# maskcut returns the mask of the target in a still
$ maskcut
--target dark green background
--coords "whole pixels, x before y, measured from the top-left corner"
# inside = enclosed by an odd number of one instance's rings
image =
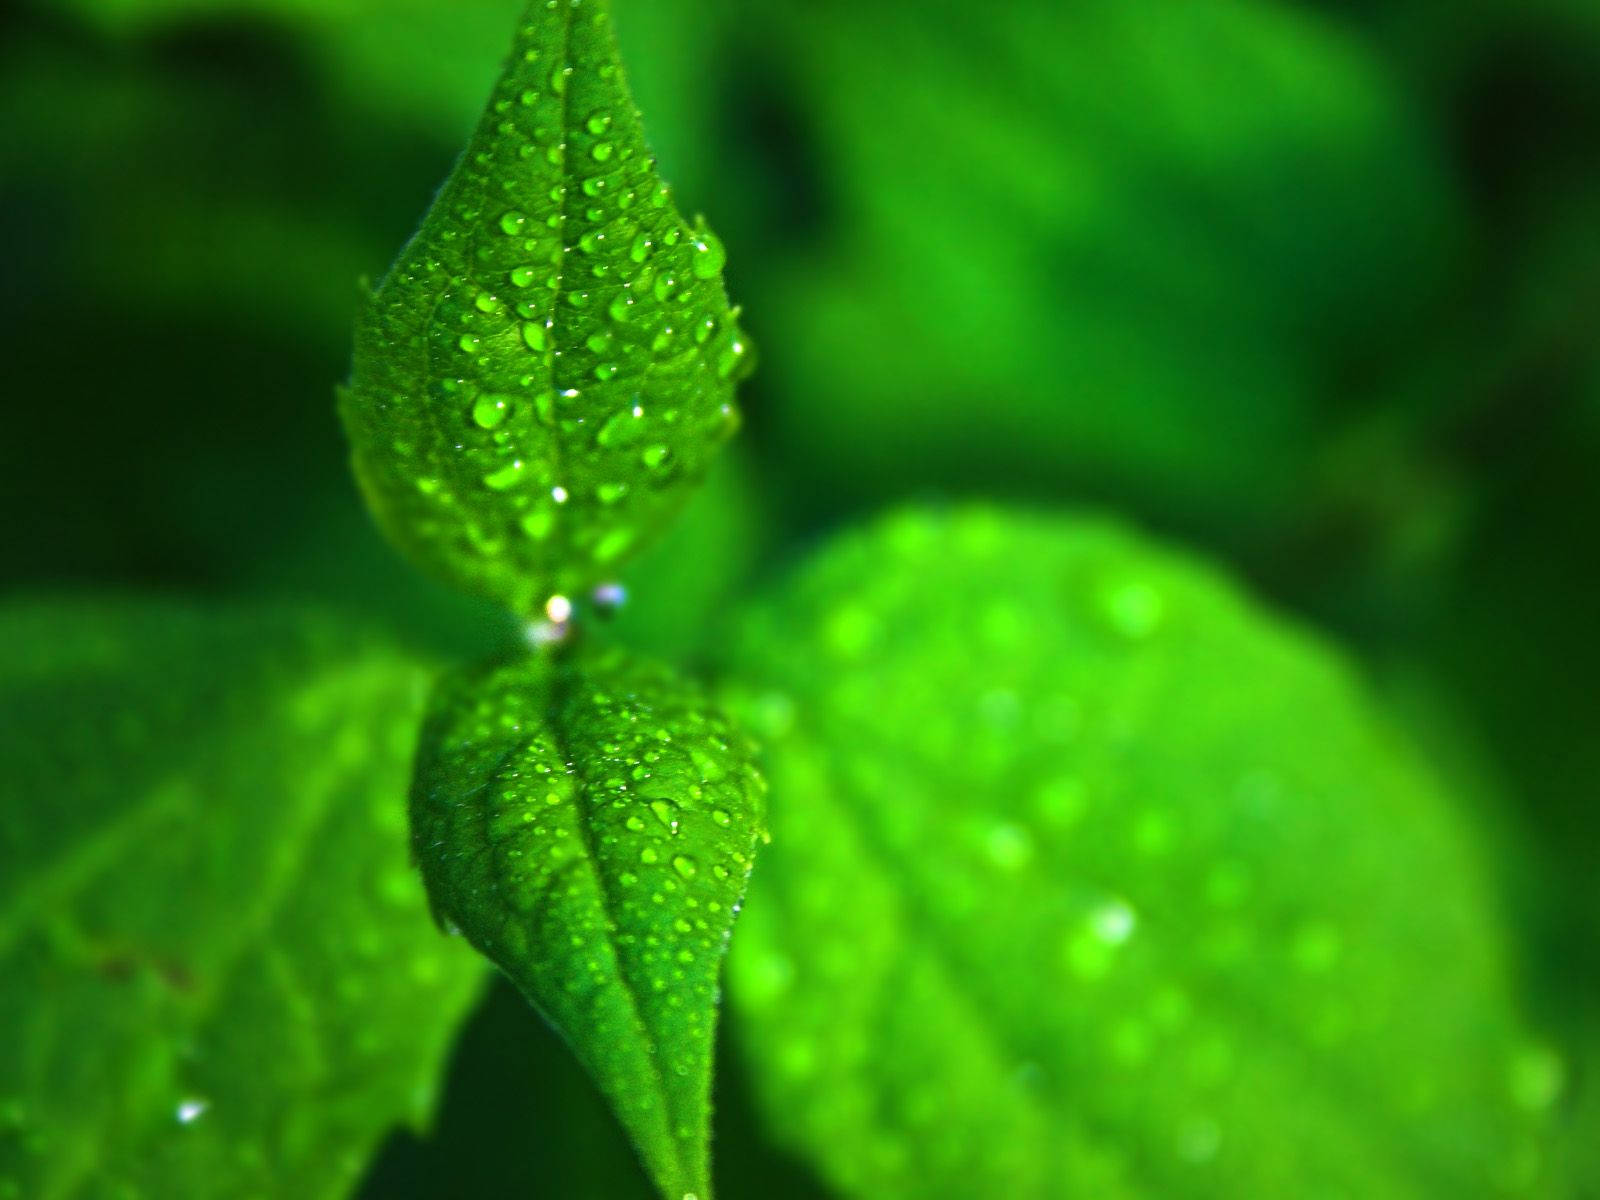
[[[737,468],[717,493],[742,516],[690,525],[740,577],[662,583],[638,620],[655,646],[691,650],[718,636],[718,598],[847,519],[899,498],[979,495],[1110,508],[1225,561],[1279,607],[1304,614],[1362,656],[1397,712],[1434,749],[1495,833],[1533,1012],[1563,1045],[1600,1044],[1600,701],[1600,482],[1600,7],[1591,1],[1158,4],[1037,0],[981,5],[945,0],[617,0],[617,20],[648,127],[685,212],[705,211],[730,248],[729,284],[761,352]],[[357,277],[380,275],[443,179],[494,76],[519,0],[30,0],[0,14],[0,347],[5,405],[0,474],[8,490],[0,572],[6,591],[105,589],[303,597],[373,615],[420,644],[465,653],[502,636],[497,618],[412,575],[371,530],[348,477],[331,391],[344,374]],[[497,994],[462,1041],[437,1144],[396,1142],[374,1172],[373,1195],[477,1169],[550,1182],[601,1161],[621,1174],[592,1195],[643,1187],[586,1083],[507,995]],[[725,1191],[756,1170],[736,1079],[722,1104]],[[532,1126],[550,1132],[545,1160],[495,1158]],[[1567,1104],[1593,1114],[1593,1081],[1575,1064]]]

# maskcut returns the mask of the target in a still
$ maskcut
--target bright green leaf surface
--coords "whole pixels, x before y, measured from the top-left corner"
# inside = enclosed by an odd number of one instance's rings
[[[359,479],[381,525],[406,554],[438,576],[530,615],[550,593],[579,591],[605,578],[675,512],[737,423],[732,390],[745,365],[745,345],[721,284],[726,251],[708,229],[684,223],[656,172],[621,72],[605,0],[532,0],[481,125],[413,242],[402,253],[358,323],[352,383],[341,402]]]
[[[448,1042],[483,981],[475,954],[433,935],[420,882],[406,859],[405,781],[426,678],[417,664],[331,623],[264,614],[212,614],[164,604],[16,605],[0,614],[0,759],[5,765],[0,831],[0,1197],[342,1197],[389,1126],[425,1119]]]
[[[762,821],[762,788],[745,741],[692,687],[663,669],[631,662],[616,651],[557,663],[541,655],[448,676],[435,692],[421,746],[413,795],[413,840],[437,913],[494,961],[568,1039],[612,1103],[665,1197],[709,1197],[710,1081],[720,970],[728,938],[744,893]]]
[[[1265,616],[1208,572],[1100,523],[968,511],[952,516],[906,514],[840,540],[756,612],[732,661],[749,684],[741,702],[768,746],[775,829],[730,961],[730,1003],[772,1128],[851,1196],[1476,1196],[1539,1193],[1547,1055],[1520,1037],[1494,919],[1466,828],[1425,772],[1378,728],[1346,667],[1319,645]]]

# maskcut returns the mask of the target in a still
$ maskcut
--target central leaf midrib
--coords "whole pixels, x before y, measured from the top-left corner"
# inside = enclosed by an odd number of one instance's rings
[[[571,673],[564,671],[558,673],[551,690],[552,737],[560,757],[578,776],[581,786],[576,826],[594,876],[596,892],[608,933],[607,948],[615,965],[617,978],[635,1028],[646,1047],[645,1057],[668,1125],[667,1143],[670,1147],[675,1177],[682,1181],[687,1172],[680,1150],[666,1078],[659,1058],[658,1047],[644,1019],[641,998],[624,964],[623,956],[615,936],[621,926],[617,919],[618,905],[600,858],[586,809],[589,790],[594,785],[588,771],[588,760],[580,753],[574,753],[567,736],[566,718],[573,686]]]
[[[569,167],[573,79],[577,76],[572,61],[571,39],[574,8],[570,4],[564,7],[559,64],[564,82],[560,95],[559,135],[561,150],[557,237],[553,253],[552,269],[557,282],[551,311],[549,337],[550,346],[549,359],[552,414],[556,411],[557,402],[568,385],[561,372],[564,355],[562,305],[567,293],[567,277],[569,201],[571,174]],[[558,419],[550,432],[551,461],[557,486],[568,489],[568,503],[576,499],[576,481],[567,477],[565,452]]]

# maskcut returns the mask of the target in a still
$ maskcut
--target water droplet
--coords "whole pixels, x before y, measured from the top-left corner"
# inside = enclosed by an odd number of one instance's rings
[[[678,855],[673,858],[673,865],[678,874],[686,880],[695,877],[698,869],[696,861],[691,857],[684,855]]]
[[[536,352],[545,352],[548,347],[548,329],[546,323],[531,321],[523,323],[522,330],[523,339],[528,348]]]
[[[700,228],[693,244],[692,271],[696,278],[704,280],[715,278],[725,266],[727,257],[725,248],[719,239],[707,229]]]
[[[208,1101],[196,1098],[187,1098],[178,1103],[175,1110],[175,1115],[178,1122],[184,1125],[192,1124],[207,1112],[210,1106]]]
[[[509,277],[512,284],[518,288],[525,288],[531,286],[539,274],[536,268],[529,266],[521,266],[511,271]]]
[[[507,397],[496,395],[486,395],[479,398],[475,403],[472,410],[472,416],[475,423],[485,430],[495,429],[503,423],[509,412],[509,402]]]
[[[558,504],[564,504],[569,500],[570,495],[567,489],[562,486],[558,485],[551,488],[551,495],[553,500]]]
[[[615,146],[609,142],[602,141],[595,144],[591,150],[591,156],[598,162],[604,162],[609,160],[615,152]]]
[[[744,342],[735,338],[721,354],[718,361],[718,373],[720,378],[724,380],[732,379],[739,371],[743,363],[746,352],[746,346]]]
[[[608,583],[596,587],[592,594],[592,600],[596,607],[606,613],[612,613],[623,607],[626,602],[627,594],[625,587],[619,583]]]
[[[507,236],[518,236],[522,234],[527,221],[526,215],[520,211],[510,210],[503,214],[499,221],[500,228]]]
[[[999,823],[990,829],[985,840],[985,849],[990,862],[1002,870],[1012,872],[1019,871],[1031,861],[1034,851],[1032,837],[1026,829],[1013,823]]]
[[[550,596],[546,603],[545,608],[547,619],[558,625],[564,624],[571,619],[574,607],[570,599],[560,594]]]
[[[665,798],[652,800],[649,806],[659,822],[674,836],[679,832],[679,808],[671,801]]]
[[[609,482],[599,485],[596,489],[596,496],[604,504],[614,504],[625,496],[630,488],[623,482]]]
[[[595,547],[592,553],[594,560],[599,563],[610,563],[622,555],[633,543],[638,532],[634,529],[629,527],[619,527],[608,532]]]
[[[554,515],[550,510],[540,508],[523,517],[520,523],[522,529],[527,535],[535,540],[541,541],[548,537],[553,530],[554,524]]]
[[[1529,1046],[1515,1057],[1510,1066],[1509,1081],[1512,1098],[1519,1107],[1532,1111],[1547,1109],[1560,1097],[1565,1081],[1565,1069],[1561,1058],[1550,1048],[1542,1046]]]
[[[608,419],[597,435],[597,442],[604,447],[625,446],[637,438],[643,427],[640,419],[644,414],[641,406],[633,406],[618,412]]]
[[[507,490],[520,484],[524,478],[524,463],[520,460],[516,460],[497,471],[485,476],[483,480],[484,484],[492,489],[499,491]]]
[[[714,809],[711,814],[712,820],[718,825],[725,828],[731,826],[731,816],[726,810],[720,809]]]
[[[590,133],[596,136],[604,135],[609,129],[612,123],[611,115],[602,111],[598,111],[589,117],[586,123],[586,127]]]
[[[640,851],[640,861],[648,866],[659,862],[659,852],[653,847],[647,846]]]
[[[654,444],[645,448],[641,453],[641,461],[648,468],[652,470],[660,469],[668,463],[672,455],[671,449],[663,444]]]
[[[1139,640],[1149,637],[1158,630],[1165,617],[1165,601],[1160,591],[1148,582],[1133,580],[1121,580],[1101,587],[1097,600],[1101,614],[1116,632],[1131,640]]]
[[[1137,915],[1127,903],[1119,899],[1112,899],[1096,907],[1089,916],[1089,926],[1097,938],[1109,945],[1117,946],[1126,943],[1135,931],[1137,924]]]

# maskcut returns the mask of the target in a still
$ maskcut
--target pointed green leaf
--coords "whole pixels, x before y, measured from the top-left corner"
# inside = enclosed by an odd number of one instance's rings
[[[762,820],[762,787],[745,741],[699,692],[669,672],[610,653],[564,662],[533,654],[499,666],[456,673],[439,683],[424,732],[413,794],[413,842],[437,913],[495,962],[566,1037],[607,1095],[665,1197],[709,1197],[710,1078],[721,962],[747,882]]]
[[[0,1196],[52,1200],[70,1197],[346,1197],[374,1148],[394,1123],[426,1120],[447,1046],[485,978],[469,947],[435,936],[405,838],[405,784],[427,683],[421,665],[340,625],[290,614],[200,611],[179,605],[54,602],[7,607],[0,616]]]
[[[1101,523],[975,512],[905,515],[843,539],[757,609],[734,660],[755,686],[742,702],[767,747],[775,824],[728,967],[731,1016],[773,1130],[849,1197],[1482,1196],[1543,1194],[1548,1055],[1522,1039],[1497,918],[1464,816],[1376,722],[1346,666],[1322,647],[1260,612],[1212,574]]]
[[[358,478],[381,527],[420,567],[528,615],[553,592],[578,592],[610,575],[619,560],[644,545],[678,508],[737,423],[732,391],[746,363],[745,342],[722,287],[723,245],[702,225],[686,225],[657,174],[621,71],[606,0],[532,0],[481,124],[418,232],[372,298],[358,323],[352,382],[340,401]]]

